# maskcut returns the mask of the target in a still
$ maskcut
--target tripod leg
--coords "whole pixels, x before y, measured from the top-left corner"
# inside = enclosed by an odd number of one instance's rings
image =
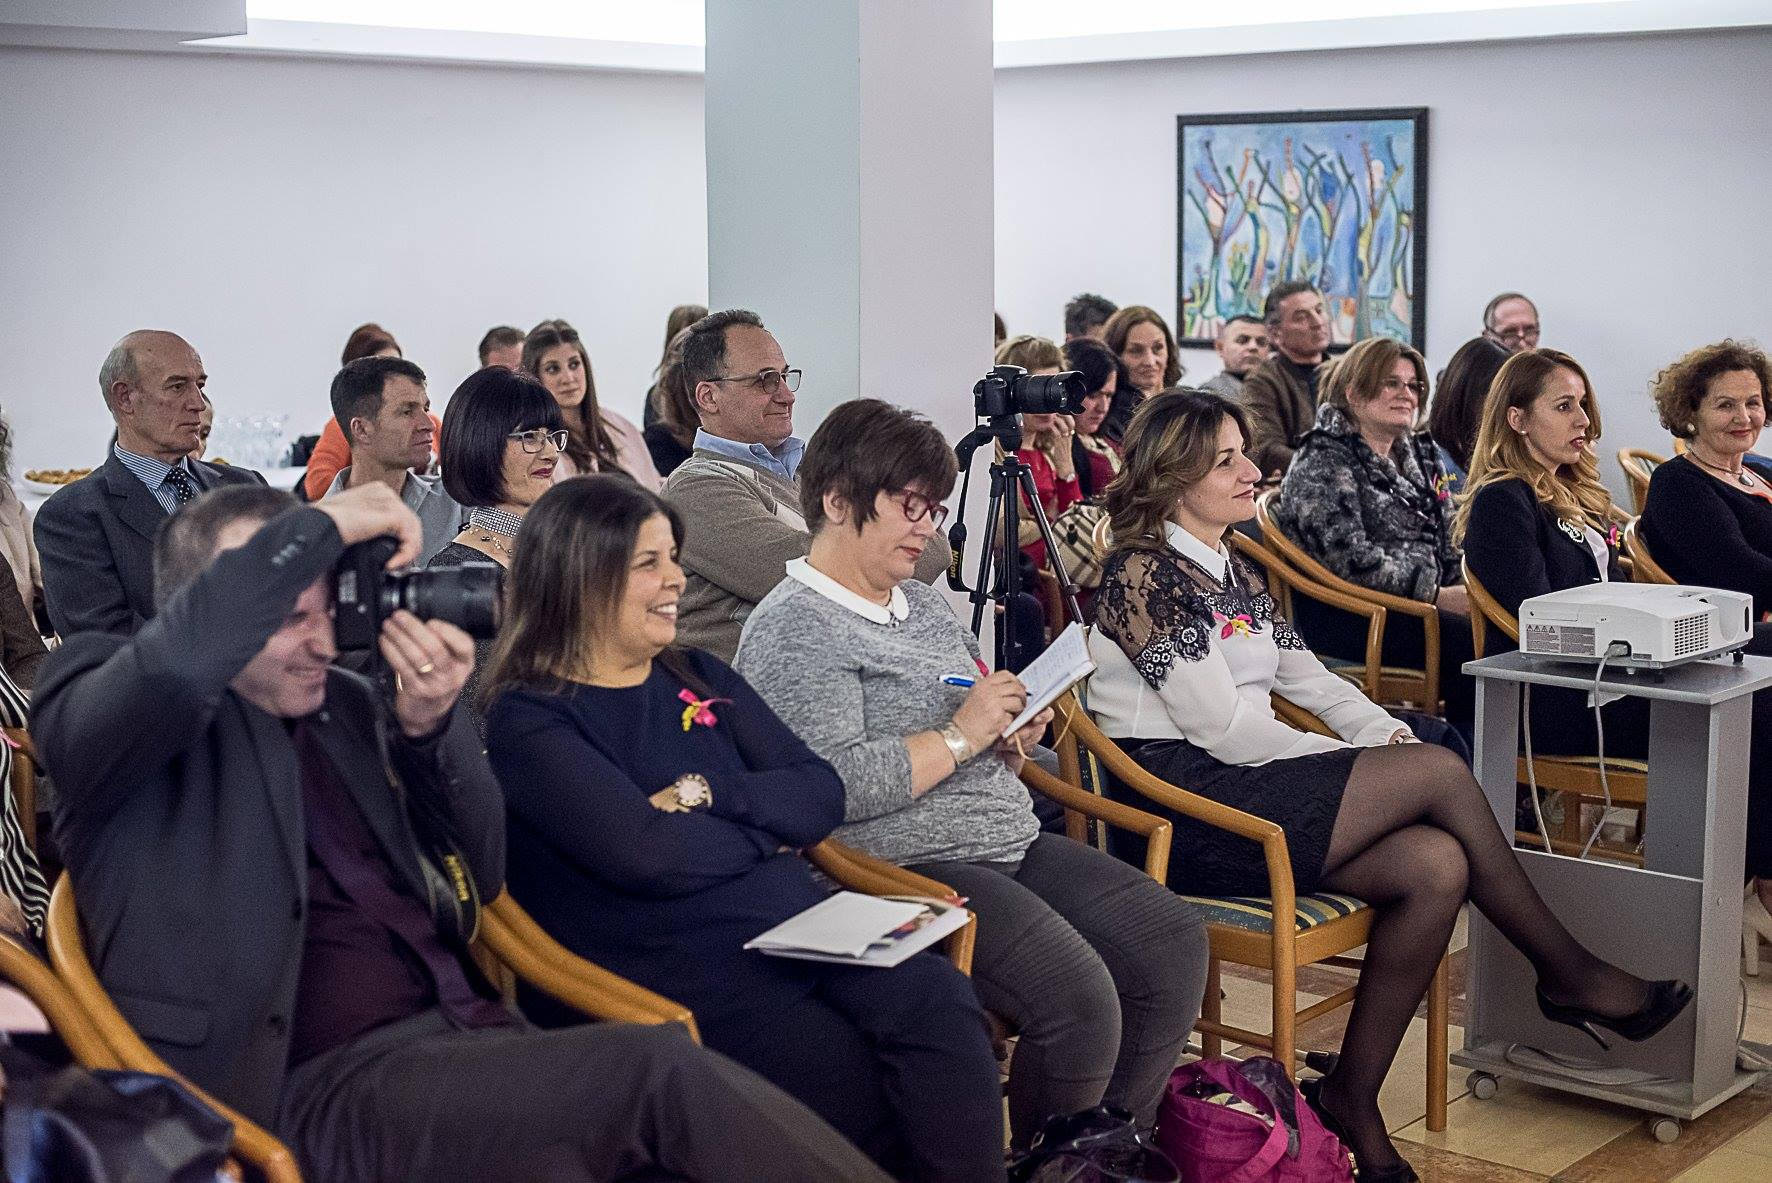
[[[1060,586],[1062,603],[1071,620],[1082,622],[1083,618],[1077,599],[1077,590],[1063,564],[1050,523],[1039,500],[1031,468],[1017,464],[1017,476],[1022,490],[1032,508],[1032,515],[1045,546],[1050,568]]]

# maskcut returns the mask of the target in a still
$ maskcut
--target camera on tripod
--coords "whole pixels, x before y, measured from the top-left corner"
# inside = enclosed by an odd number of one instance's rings
[[[1080,372],[1072,371],[1049,375],[1032,376],[1021,366],[999,365],[992,368],[974,387],[975,414],[980,418],[999,419],[1010,415],[1057,413],[1076,415],[1084,410],[1085,382]]]

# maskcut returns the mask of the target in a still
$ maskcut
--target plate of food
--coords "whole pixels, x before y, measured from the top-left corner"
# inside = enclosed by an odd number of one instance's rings
[[[94,470],[90,468],[71,468],[67,469],[32,469],[24,471],[23,480],[26,487],[32,491],[44,495],[51,495],[63,487],[87,476]]]

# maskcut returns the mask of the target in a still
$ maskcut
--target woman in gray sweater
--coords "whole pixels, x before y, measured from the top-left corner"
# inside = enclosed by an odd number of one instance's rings
[[[1023,1147],[1044,1119],[1107,1101],[1149,1122],[1199,1009],[1206,965],[1206,935],[1197,911],[1153,880],[1091,847],[1040,830],[1019,775],[1022,748],[1043,730],[1049,711],[1009,739],[998,739],[1026,702],[1020,681],[1005,671],[986,675],[977,646],[940,593],[912,578],[916,562],[943,519],[956,474],[954,457],[938,430],[926,420],[873,399],[838,406],[813,436],[800,469],[802,504],[812,536],[810,555],[787,564],[787,578],[761,602],[746,624],[735,664],[778,715],[839,772],[846,791],[845,823],[833,837],[952,885],[980,918],[972,978],[982,1003],[1020,1033],[1008,1090],[1012,1141]]]

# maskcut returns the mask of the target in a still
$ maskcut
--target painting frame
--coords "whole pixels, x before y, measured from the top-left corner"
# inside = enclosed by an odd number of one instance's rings
[[[1384,333],[1425,349],[1428,203],[1428,108],[1424,106],[1177,115],[1176,340],[1181,347],[1212,348],[1223,316],[1261,312],[1249,304],[1257,281],[1262,292],[1289,275],[1323,285],[1332,323],[1332,352],[1339,352],[1361,337]],[[1277,209],[1284,256],[1269,258],[1266,253]],[[1362,146],[1362,165],[1357,175],[1344,150],[1350,135]],[[1368,183],[1362,200],[1357,181],[1375,181],[1374,164],[1390,179],[1382,191]],[[1265,161],[1260,153],[1277,139],[1286,145],[1281,159]],[[1385,265],[1381,292],[1373,289],[1378,261]],[[1333,139],[1312,145],[1304,137],[1314,130]],[[1225,184],[1212,194],[1199,171]],[[1245,268],[1239,281],[1234,270],[1239,246]],[[1403,151],[1387,137],[1407,133]],[[1337,190],[1332,207],[1322,191],[1330,186]],[[1370,150],[1376,138],[1383,142],[1376,158]],[[1300,175],[1299,155],[1310,157]],[[1221,136],[1228,150],[1213,150]],[[1406,258],[1398,259],[1399,235]],[[1254,184],[1254,206],[1246,200]],[[1362,238],[1369,222],[1377,228]],[[1248,173],[1253,162],[1260,180]],[[1262,199],[1272,193],[1277,206]]]

